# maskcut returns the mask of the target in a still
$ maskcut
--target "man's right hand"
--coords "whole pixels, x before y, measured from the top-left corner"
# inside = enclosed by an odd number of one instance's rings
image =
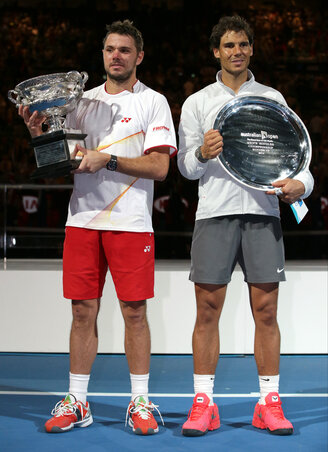
[[[31,114],[28,106],[19,105],[18,109],[18,113],[23,119],[32,137],[32,138],[40,135],[43,133],[42,129],[42,125],[46,119],[46,117],[42,115],[41,115],[36,111]]]
[[[202,146],[201,147],[201,151],[203,158],[208,159],[212,159],[216,158],[222,151],[223,149],[223,139],[219,131],[217,130],[211,129],[205,133],[204,136],[204,142]]]

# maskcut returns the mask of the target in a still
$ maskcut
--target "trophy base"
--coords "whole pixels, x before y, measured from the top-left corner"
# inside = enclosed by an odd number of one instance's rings
[[[83,134],[79,131],[74,131],[58,130],[52,132],[46,133],[40,136],[33,138],[31,143],[34,149],[34,152],[37,165],[37,169],[31,174],[31,179],[42,178],[54,178],[59,176],[68,175],[79,166],[81,159],[72,159],[71,154],[74,150],[77,143],[84,147],[85,147],[84,139],[87,135]]]
[[[30,176],[31,179],[46,178],[53,178],[70,175],[71,171],[77,169],[80,163],[80,160],[70,160],[66,161],[41,167],[35,170]]]

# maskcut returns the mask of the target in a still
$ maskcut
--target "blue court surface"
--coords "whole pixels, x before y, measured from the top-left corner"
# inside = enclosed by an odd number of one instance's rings
[[[327,452],[328,448],[328,355],[281,356],[280,381],[280,393],[285,414],[294,425],[294,435],[282,437],[271,435],[265,431],[256,429],[251,424],[254,407],[258,398],[258,380],[253,356],[222,355],[217,369],[215,385],[215,401],[220,408],[221,428],[202,437],[190,438],[181,435],[181,427],[186,418],[193,398],[192,357],[184,355],[152,355],[150,377],[150,399],[158,405],[166,426],[161,426],[159,417],[156,417],[161,429],[158,434],[146,437],[134,435],[129,427],[124,426],[130,391],[129,372],[124,355],[98,355],[93,370],[88,397],[95,422],[87,428],[76,428],[69,432],[61,434],[46,434],[43,426],[55,404],[68,389],[69,356],[65,354],[19,354],[1,353],[0,358],[0,450],[4,452],[11,451],[63,452],[138,451],[199,451],[250,452],[263,450],[267,452],[275,451],[284,452],[304,451]]]

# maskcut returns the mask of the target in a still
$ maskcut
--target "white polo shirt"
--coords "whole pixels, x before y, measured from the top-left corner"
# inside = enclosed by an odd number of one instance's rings
[[[67,115],[65,127],[79,130],[87,134],[86,141],[86,148],[125,157],[137,157],[150,152],[152,148],[160,146],[169,146],[171,155],[176,152],[176,136],[169,106],[164,96],[137,81],[133,88],[133,92],[125,90],[115,95],[108,94],[105,89],[105,84],[85,92],[76,109]],[[144,232],[153,232],[151,217],[152,211],[154,181],[109,171],[105,169],[101,169],[94,174],[75,174],[74,179],[74,187],[69,206],[68,217],[66,225],[93,229]]]
[[[199,200],[196,215],[196,220],[221,216],[241,214],[253,214],[280,217],[278,197],[241,184],[228,174],[221,164],[218,158],[202,163],[195,157],[195,150],[203,144],[204,134],[213,127],[215,120],[219,111],[226,102],[234,98],[244,96],[260,96],[275,100],[285,105],[286,103],[281,93],[274,89],[256,82],[252,73],[248,70],[248,80],[240,88],[238,94],[224,84],[221,79],[221,71],[217,75],[217,81],[188,97],[183,105],[179,129],[179,149],[177,160],[179,169],[183,176],[189,179],[199,180]],[[310,195],[313,187],[313,177],[308,169],[296,175],[295,179],[299,180],[305,185],[305,192],[302,199]]]

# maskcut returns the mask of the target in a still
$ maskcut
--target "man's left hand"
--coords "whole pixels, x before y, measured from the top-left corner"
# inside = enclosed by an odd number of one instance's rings
[[[285,178],[287,179],[280,180],[272,183],[273,187],[280,189],[281,193],[278,194],[279,198],[286,203],[291,204],[300,199],[301,196],[305,193],[305,189],[304,184],[300,181],[295,179]],[[276,190],[270,190],[266,192],[269,195],[277,195]]]
[[[77,144],[71,156],[74,159],[78,153],[83,154],[83,157],[79,166],[76,170],[71,172],[75,174],[86,173],[94,173],[101,169],[105,167],[106,163],[110,160],[110,155],[105,153],[101,153],[97,151],[93,150],[86,149],[83,147]]]

